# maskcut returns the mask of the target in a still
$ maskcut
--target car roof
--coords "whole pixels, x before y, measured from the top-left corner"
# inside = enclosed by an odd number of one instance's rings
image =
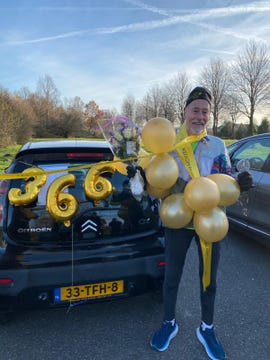
[[[17,157],[29,152],[30,153],[34,151],[41,151],[61,149],[61,150],[66,149],[90,149],[88,148],[95,149],[110,149],[109,143],[104,140],[93,139],[95,140],[88,139],[90,140],[73,140],[67,139],[69,140],[51,140],[33,141],[25,143],[19,150],[15,157]]]
[[[246,137],[243,138],[238,140],[239,141],[244,141],[258,138],[262,138],[266,137],[266,138],[270,136],[270,132],[268,132],[266,133],[258,134]]]
[[[46,149],[57,148],[78,148],[76,147],[83,148],[108,148],[109,146],[108,142],[103,140],[45,140],[43,141],[34,141],[28,142],[21,147],[20,151],[36,149],[41,149],[48,148]]]

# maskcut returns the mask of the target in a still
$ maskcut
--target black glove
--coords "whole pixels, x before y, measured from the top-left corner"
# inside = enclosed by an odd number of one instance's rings
[[[146,178],[145,173],[142,167],[138,166],[131,166],[129,165],[126,167],[127,171],[127,177],[130,179],[134,177],[138,169],[140,173],[140,174],[142,177],[146,185]]]
[[[252,180],[252,175],[247,171],[245,171],[240,173],[239,174],[237,178],[237,179],[240,189],[241,192],[246,191],[247,191],[251,188],[253,179]]]
[[[138,167],[129,165],[126,167],[127,171],[127,176],[129,179],[134,177],[136,173],[137,169],[137,168]]]

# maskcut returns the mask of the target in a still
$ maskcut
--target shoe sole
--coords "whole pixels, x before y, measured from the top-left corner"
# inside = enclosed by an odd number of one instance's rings
[[[150,346],[154,349],[161,352],[166,350],[169,346],[171,340],[177,335],[178,331],[178,326],[179,325],[175,324],[176,326],[175,330],[172,332],[167,341],[164,345],[163,347],[159,348],[152,344],[152,341],[150,341]]]
[[[196,330],[197,337],[199,341],[203,346],[208,356],[211,360],[221,360],[217,358],[212,354],[212,353],[209,348],[206,342],[202,336],[200,332],[200,328],[198,327]]]

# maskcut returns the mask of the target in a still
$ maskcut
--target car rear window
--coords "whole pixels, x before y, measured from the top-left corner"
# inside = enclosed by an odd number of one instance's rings
[[[60,176],[70,173],[76,176],[75,186],[69,186],[64,191],[74,196],[79,204],[79,209],[72,220],[76,234],[73,241],[93,241],[97,238],[110,238],[114,236],[125,236],[139,232],[152,230],[156,227],[158,219],[156,205],[153,206],[152,200],[147,196],[145,201],[137,202],[131,194],[127,177],[117,171],[103,173],[102,177],[106,178],[112,183],[113,193],[96,204],[93,200],[88,198],[84,189],[85,178],[91,164],[95,164],[101,161],[111,160],[113,157],[110,151],[104,153],[99,150],[93,154],[84,150],[52,153],[26,154],[15,161],[13,165],[13,172],[20,172],[33,166],[39,167],[48,172],[56,170],[62,172],[48,174],[46,183],[40,190],[35,202],[26,206],[16,206],[9,204],[9,213],[7,226],[8,234],[14,241],[35,244],[47,242],[54,243],[71,242],[71,226],[67,227],[61,222],[54,219],[49,213],[46,207],[47,192],[50,184]],[[11,180],[10,186],[25,191],[25,180],[21,179]]]

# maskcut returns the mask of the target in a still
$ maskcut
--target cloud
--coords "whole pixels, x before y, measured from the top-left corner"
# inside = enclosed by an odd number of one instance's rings
[[[170,10],[170,11],[161,9],[156,7],[150,6],[140,1],[134,0],[126,0],[126,2],[135,5],[144,10],[164,16],[164,19],[141,22],[133,23],[119,26],[109,27],[103,27],[70,32],[56,35],[43,37],[32,39],[24,39],[13,41],[7,41],[4,45],[21,45],[38,43],[58,40],[67,38],[90,35],[101,35],[114,34],[122,32],[132,32],[147,31],[171,26],[183,23],[187,23],[211,30],[211,31],[220,33],[241,39],[247,39],[249,34],[245,34],[209,24],[209,20],[231,17],[239,15],[263,13],[270,12],[270,6],[269,2],[256,2],[244,5],[219,8],[194,10],[194,9],[187,14],[183,15],[172,15],[176,13],[176,11]],[[208,21],[206,24],[203,20]]]

